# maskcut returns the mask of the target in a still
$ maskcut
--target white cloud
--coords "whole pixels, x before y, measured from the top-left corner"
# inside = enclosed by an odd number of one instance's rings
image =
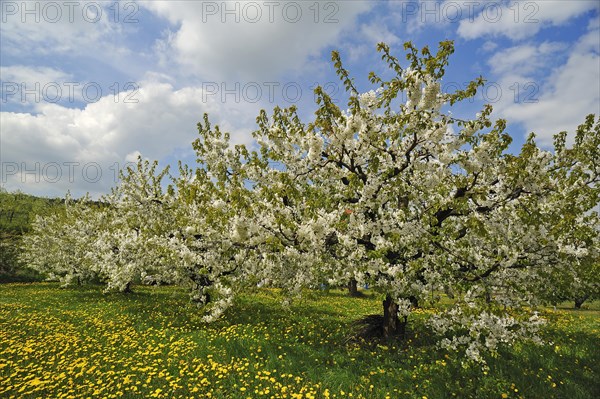
[[[123,96],[118,102],[110,95],[82,109],[71,109],[55,104],[38,104],[37,114],[0,112],[0,122],[2,126],[2,182],[8,189],[25,188],[27,192],[61,196],[69,189],[79,194],[89,191],[96,195],[107,192],[115,183],[116,166],[134,160],[139,153],[150,159],[166,160],[174,153],[191,148],[190,144],[197,136],[196,124],[202,119],[203,113],[208,112],[214,125],[219,123],[224,130],[232,132],[232,141],[236,143],[248,142],[252,139],[244,128],[255,116],[257,111],[252,107],[236,104],[235,113],[228,105],[203,95],[201,88],[192,87],[176,90],[170,84],[147,81],[142,83],[139,92],[133,97],[138,103],[123,103]],[[61,178],[55,179],[57,164],[62,172]],[[98,168],[102,171],[102,178],[95,182]],[[226,118],[234,123],[222,122]]]
[[[352,27],[357,16],[370,7],[369,2],[362,1],[312,2],[253,2],[227,1],[221,2],[153,1],[140,4],[176,25],[176,31],[167,33],[166,38],[157,47],[164,59],[176,60],[184,71],[189,74],[211,79],[229,79],[268,80],[288,71],[302,72],[309,58],[318,55],[323,48],[336,42],[342,32]]]
[[[137,150],[134,151],[130,153],[125,156],[125,161],[128,162],[136,162],[138,158],[142,156],[141,152]]]
[[[379,21],[368,24],[362,24],[360,28],[360,34],[373,48],[378,42],[383,42],[389,45],[392,45],[400,42],[400,38],[390,31],[387,26]]]
[[[74,73],[78,67],[88,74],[95,72],[99,74],[118,71],[127,76],[140,75],[149,63],[149,58],[137,59],[141,48],[130,46],[125,42],[138,30],[141,21],[135,22],[140,16],[141,11],[137,3],[132,2],[22,1],[1,1],[0,6],[0,45],[4,59],[42,59],[45,64],[50,60],[56,65],[65,65],[64,60],[73,59],[78,61],[69,66]],[[86,80],[94,81],[101,76],[86,76]]]
[[[600,52],[599,29],[593,29],[582,36],[572,48],[565,63],[556,67],[542,80],[536,77],[535,67],[551,62],[552,54],[560,47],[548,42],[537,46],[526,45],[505,50],[495,55],[490,61],[494,70],[499,74],[499,81],[504,94],[500,101],[494,105],[500,116],[511,122],[522,123],[527,132],[535,132],[543,146],[551,144],[553,135],[561,131],[573,132],[578,125],[584,121],[585,116],[592,113],[600,116]],[[518,101],[515,101],[515,93]]]
[[[36,53],[41,54],[52,54],[76,51],[93,52],[98,50],[98,45],[105,39],[121,32],[123,25],[118,23],[111,23],[111,18],[107,9],[102,7],[99,3],[59,2],[24,1],[22,2],[3,2],[1,9],[1,18],[0,31],[2,38],[3,52],[14,54]]]
[[[494,50],[498,47],[498,44],[495,42],[491,41],[487,41],[483,44],[482,49],[485,52],[490,52]]]
[[[0,78],[2,85],[0,90],[1,102],[4,104],[9,104],[32,105],[43,100],[45,98],[61,98],[63,89],[68,92],[68,87],[64,83],[72,81],[72,75],[58,69],[47,67],[33,67],[22,65],[13,65],[11,66],[0,66]],[[75,90],[73,90],[73,98],[75,98]],[[69,97],[69,94],[65,93],[65,98]]]
[[[543,28],[547,26],[556,26],[564,24],[571,19],[592,10],[596,10],[600,7],[598,2],[585,0],[548,0],[538,1],[521,0],[517,1],[492,2],[485,4],[475,18],[463,18],[458,28],[458,33],[462,38],[473,39],[486,36],[505,36],[514,40],[520,40],[534,35]]]
[[[500,74],[505,74],[509,73],[527,75],[537,71],[545,65],[554,60],[556,53],[566,49],[568,47],[566,43],[552,42],[545,42],[537,46],[530,44],[521,45],[505,49],[496,53],[490,58],[488,62],[493,73]]]
[[[11,66],[0,66],[0,78],[5,82],[17,82],[19,83],[24,82],[28,83],[39,82],[45,83],[52,82],[62,82],[71,77],[71,75],[61,70],[48,67],[31,67],[23,65],[15,65]]]

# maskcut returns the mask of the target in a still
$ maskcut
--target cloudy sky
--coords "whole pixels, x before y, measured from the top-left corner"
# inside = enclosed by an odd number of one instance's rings
[[[598,1],[512,1],[275,1],[34,1],[30,2],[2,0],[0,14],[0,129],[1,186],[8,189],[49,196],[63,196],[67,189],[77,196],[89,191],[96,197],[111,189],[118,169],[138,156],[159,160],[162,165],[175,164],[180,159],[192,165],[195,159],[190,144],[197,135],[196,125],[204,113],[232,134],[233,142],[252,144],[251,135],[259,110],[296,104],[307,122],[315,110],[313,88],[320,83],[343,106],[343,86],[339,84],[330,61],[331,50],[338,50],[361,90],[369,90],[368,73],[385,71],[375,50],[376,43],[384,41],[402,58],[404,41],[435,48],[440,40],[454,39],[456,50],[443,83],[450,91],[481,75],[488,81],[478,98],[458,110],[470,117],[485,103],[493,104],[496,116],[508,119],[515,152],[529,132],[536,132],[540,144],[548,148],[553,134],[563,130],[573,131],[588,113],[600,114],[600,26]]]

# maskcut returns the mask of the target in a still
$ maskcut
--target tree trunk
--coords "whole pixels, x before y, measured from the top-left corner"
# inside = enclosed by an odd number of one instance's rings
[[[589,295],[583,295],[585,296],[577,297],[575,298],[575,302],[574,307],[577,309],[581,309],[582,304],[588,299]]]
[[[128,282],[126,285],[126,286],[123,292],[126,293],[131,293],[133,292],[131,288],[131,282]]]
[[[492,300],[490,292],[486,290],[485,295],[485,300],[487,304],[491,303]]]
[[[397,303],[393,300],[391,296],[387,295],[383,303],[384,316],[383,319],[383,334],[384,338],[390,338],[394,336],[399,336],[404,337],[407,322],[407,318],[405,316],[403,321],[400,321],[398,314],[398,307]]]
[[[419,307],[418,300],[415,296],[414,296],[407,297],[411,303],[412,308],[415,309]]]
[[[351,297],[355,297],[359,295],[357,286],[357,282],[355,278],[353,278],[348,282],[348,286],[349,294]]]

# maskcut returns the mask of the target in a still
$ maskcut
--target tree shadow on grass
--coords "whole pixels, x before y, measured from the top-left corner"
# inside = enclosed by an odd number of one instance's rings
[[[550,328],[544,332],[545,339],[553,341],[541,345],[523,344],[510,349],[506,348],[500,351],[500,355],[490,363],[491,372],[503,376],[521,386],[523,394],[528,397],[564,397],[575,398],[600,397],[600,385],[598,378],[600,371],[600,336],[581,331],[568,332],[563,330]],[[591,397],[589,392],[594,392]]]

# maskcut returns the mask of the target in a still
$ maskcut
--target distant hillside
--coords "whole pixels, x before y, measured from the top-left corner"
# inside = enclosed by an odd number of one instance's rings
[[[18,255],[20,250],[19,246],[22,235],[29,231],[31,223],[35,216],[48,214],[58,209],[58,207],[64,203],[64,199],[58,198],[48,198],[38,197],[20,192],[21,191],[9,192],[0,188],[0,282],[23,281],[27,281],[36,280],[38,277],[18,262]]]
[[[5,232],[22,233],[28,231],[31,222],[36,215],[45,214],[65,202],[63,198],[47,198],[30,195],[19,191],[13,192],[8,192],[4,189],[0,189],[0,231]]]

